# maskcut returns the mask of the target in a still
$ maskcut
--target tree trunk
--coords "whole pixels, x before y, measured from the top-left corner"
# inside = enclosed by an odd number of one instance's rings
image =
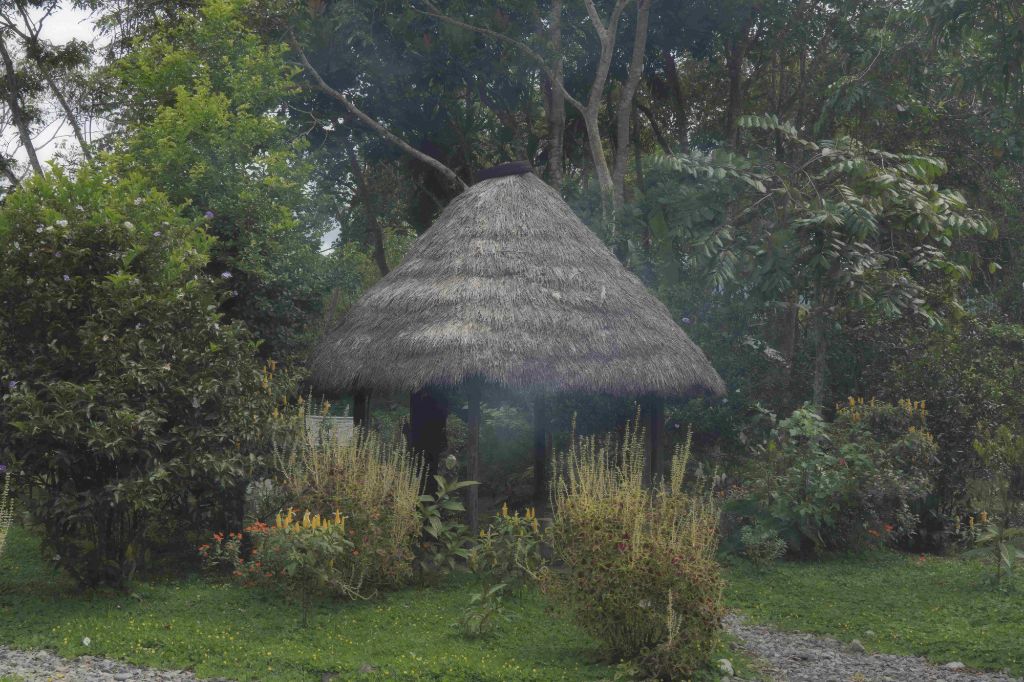
[[[812,323],[812,333],[814,348],[814,361],[812,391],[812,401],[820,413],[823,406],[827,365],[827,343],[826,330],[827,320],[824,306],[820,306],[814,312]]]
[[[648,120],[655,138],[659,146],[664,154],[668,155],[672,154],[672,150],[671,146],[665,138],[659,126],[652,110],[648,107],[637,101],[637,108]]]
[[[794,369],[797,334],[799,322],[799,306],[795,295],[790,297],[783,312],[780,317],[781,335],[780,351],[786,364],[782,388],[785,395],[789,397]]]
[[[561,26],[562,0],[553,0],[549,17],[550,29],[550,48],[556,59],[553,69],[551,92],[548,115],[549,125],[549,145],[548,156],[549,180],[552,186],[560,190],[563,182],[564,174],[564,142],[566,117],[565,108],[564,75],[564,59],[561,48],[562,42]]]
[[[538,510],[544,508],[547,502],[548,466],[547,435],[547,409],[545,397],[541,395],[535,399],[533,409],[533,427],[534,492],[533,497],[534,505]]]
[[[347,139],[347,143],[350,159],[350,163],[356,185],[356,196],[361,202],[364,208],[372,242],[375,262],[382,277],[389,273],[389,267],[387,263],[383,229],[379,222],[377,211],[373,197],[373,193],[367,182],[364,172],[359,162],[357,153],[351,139]]]
[[[468,416],[467,423],[468,429],[466,445],[467,459],[467,479],[473,481],[479,481],[479,446],[481,415],[480,385],[478,380],[471,380],[466,385],[468,393]],[[466,488],[466,499],[467,521],[473,536],[477,535],[479,528],[479,485],[474,485]]]
[[[86,160],[90,160],[92,157],[87,140],[81,127],[68,101],[61,91],[56,83],[47,71],[44,71],[44,78],[50,90],[62,108],[69,123],[72,128],[73,133],[81,148],[83,156]]]
[[[726,53],[726,62],[729,82],[725,124],[725,139],[728,146],[735,148],[738,144],[738,121],[741,104],[741,89],[743,54],[738,39]]]
[[[645,181],[643,167],[641,141],[640,134],[639,117],[636,116],[632,125],[634,171],[636,175],[636,190],[638,194],[642,196],[645,192]],[[650,246],[650,240],[648,239],[647,245]]]
[[[624,192],[625,176],[628,163],[631,137],[630,132],[630,125],[635,113],[633,103],[643,70],[651,4],[651,0],[637,0],[637,9],[634,42],[627,79],[620,93],[616,117],[616,146],[614,154],[613,175],[613,204],[616,220],[621,213],[624,203]]]
[[[425,492],[431,493],[436,490],[436,482],[433,477],[438,473],[440,456],[448,447],[446,424],[448,415],[448,407],[446,397],[434,387],[429,386],[410,394],[410,411],[408,437],[408,445],[414,456],[420,455],[424,458],[422,474]]]
[[[583,114],[584,122],[586,127],[589,149],[602,199],[602,213],[605,220],[611,219],[615,215],[614,185],[611,173],[605,155],[598,118],[598,111],[596,107],[592,109],[588,108]]]
[[[14,64],[7,47],[6,41],[0,36],[0,57],[3,61],[5,72],[4,76],[6,88],[5,99],[10,111],[12,120],[18,131],[20,140],[25,150],[31,166],[36,173],[42,174],[43,170],[36,152],[29,127],[28,121],[20,100],[20,87]]]
[[[688,132],[689,125],[688,114],[688,106],[683,95],[678,71],[674,55],[667,49],[663,49],[661,54],[665,76],[672,96],[673,113],[675,114],[676,122],[677,138],[680,152],[685,153],[689,151]]]

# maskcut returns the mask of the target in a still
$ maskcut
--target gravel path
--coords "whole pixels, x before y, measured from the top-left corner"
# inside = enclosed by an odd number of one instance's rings
[[[972,672],[953,662],[944,666],[934,665],[921,658],[883,654],[869,654],[833,639],[806,634],[779,632],[765,627],[745,624],[740,616],[731,615],[726,618],[726,629],[741,640],[743,648],[750,654],[764,663],[764,671],[768,679],[780,682],[1024,682],[1024,678],[1016,678],[1000,673]],[[189,671],[167,671],[142,668],[107,659],[89,656],[66,659],[45,651],[19,651],[0,646],[0,676],[13,675],[15,680],[30,682],[135,682],[193,682],[198,679]]]
[[[726,629],[741,640],[743,647],[748,653],[764,662],[769,679],[792,682],[1023,682],[1024,678],[1016,678],[999,673],[969,671],[959,662],[936,665],[917,657],[866,653],[854,643],[847,645],[830,638],[824,638],[808,634],[779,632],[765,627],[745,624],[740,616],[731,615],[726,618]]]
[[[0,646],[0,676],[7,675],[26,682],[48,682],[52,681],[71,682],[193,682],[198,679],[189,671],[168,671],[142,668],[111,660],[90,656],[84,656],[73,659],[65,659],[46,651],[19,651]]]

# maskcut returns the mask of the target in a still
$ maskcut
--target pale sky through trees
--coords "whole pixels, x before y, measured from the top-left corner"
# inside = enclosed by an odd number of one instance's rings
[[[57,45],[64,44],[73,39],[79,39],[91,43],[96,37],[90,11],[72,8],[69,3],[62,3],[62,7],[45,19],[41,36]],[[44,163],[52,159],[64,143],[70,140],[74,146],[74,139],[69,126],[62,112],[55,112],[48,125],[35,131],[35,138],[37,142],[37,153],[40,159]],[[27,161],[27,155],[21,147],[16,132],[3,141],[8,149],[18,148],[13,153],[20,163]],[[97,132],[93,126],[92,133]]]

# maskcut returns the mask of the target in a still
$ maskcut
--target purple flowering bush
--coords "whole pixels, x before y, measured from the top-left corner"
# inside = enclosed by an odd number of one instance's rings
[[[85,166],[73,178],[58,170],[33,178],[11,195],[0,212],[0,341],[0,447],[18,475],[20,503],[44,530],[44,551],[83,584],[122,584],[154,547],[188,543],[190,530],[227,525],[249,473],[265,445],[262,430],[273,410],[272,386],[256,357],[256,344],[240,325],[224,323],[218,311],[220,281],[205,273],[210,242],[199,221],[182,218],[169,201],[136,176],[115,177]]]

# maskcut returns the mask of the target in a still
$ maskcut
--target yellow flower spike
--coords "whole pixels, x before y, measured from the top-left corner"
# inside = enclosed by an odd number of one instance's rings
[[[335,524],[339,524],[343,521],[341,521],[340,512],[339,510],[335,510],[333,519]]]
[[[848,396],[848,400],[850,407],[854,407],[856,403],[854,397],[852,396]]]
[[[969,527],[973,530],[975,526],[975,521],[974,516],[970,516],[969,519]]]
[[[980,520],[980,523],[985,524],[989,523],[988,522],[988,515],[987,511],[982,511],[979,516]]]
[[[275,527],[277,528],[281,528],[283,524],[282,523],[282,516],[280,512],[279,511],[276,515],[275,522]]]
[[[534,517],[532,520],[532,528],[535,533],[539,533],[539,525],[537,519]]]
[[[321,527],[321,518],[319,514],[317,514],[312,517],[311,527],[317,529]]]
[[[501,515],[504,517],[508,517],[508,505],[506,501],[502,506],[501,511]]]
[[[309,528],[311,523],[311,516],[309,510],[306,510],[303,516],[302,521],[302,528]]]

